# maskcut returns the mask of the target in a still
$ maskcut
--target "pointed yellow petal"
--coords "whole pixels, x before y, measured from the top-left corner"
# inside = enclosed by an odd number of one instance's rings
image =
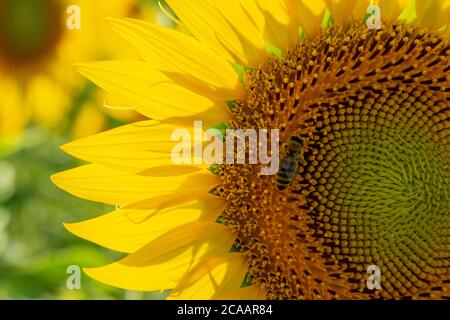
[[[372,0],[359,0],[354,2],[356,2],[356,4],[354,8],[353,7],[352,15],[355,20],[358,21],[362,22],[367,12],[367,10],[369,6],[372,2]]]
[[[190,271],[170,294],[168,299],[179,300],[198,300],[217,299],[219,292],[222,299],[233,299],[237,296],[248,269],[247,264],[241,254],[235,253],[228,253],[211,257],[202,261],[194,268]]]
[[[77,71],[95,83],[109,93],[143,114],[157,120],[168,120],[179,117],[197,117],[197,119],[202,119],[207,123],[213,124],[222,123],[229,118],[229,114],[224,103],[215,102],[201,95],[195,93],[178,84],[174,83],[170,78],[147,63],[135,61],[103,61],[105,62],[84,63],[75,65]],[[207,113],[206,117],[203,113]]]
[[[364,16],[370,3],[370,0],[357,0],[359,1],[351,0],[323,0],[330,11],[332,17],[337,24],[343,25],[347,24],[347,23],[352,16],[356,19],[361,20]]]
[[[180,175],[173,175],[172,169],[177,166],[163,168],[160,173],[160,176],[144,176],[116,170],[99,165],[91,164],[56,174],[52,177],[52,181],[58,186],[64,190],[74,195],[84,199],[115,205],[123,206],[155,196],[180,192],[188,188],[204,191],[206,189],[211,189],[218,184],[219,181],[217,177],[210,173],[202,171]]]
[[[66,152],[80,159],[90,162],[101,164],[123,170],[128,170],[134,172],[140,172],[150,167],[157,167],[173,165],[172,157],[172,150],[180,141],[172,141],[172,134],[181,127],[169,124],[162,124],[152,120],[132,124],[124,126],[92,136],[66,144],[61,148]],[[183,128],[188,132],[194,137],[193,129]]]
[[[254,67],[259,67],[265,58],[265,47],[262,28],[259,24],[261,23],[262,14],[258,9],[253,0],[214,0],[213,2],[219,11],[225,18],[233,31],[239,36],[244,47],[244,52],[248,58],[248,62],[241,61],[242,65]]]
[[[228,252],[234,240],[233,234],[224,226],[219,224],[206,222],[197,222],[184,225],[171,231],[156,239],[135,253],[118,262],[103,267],[84,270],[87,274],[97,280],[116,287],[133,290],[151,291],[174,288],[182,278],[200,262],[210,256]]]
[[[252,24],[249,16],[244,14],[242,8],[239,4],[239,0],[227,0],[229,8],[233,8],[237,12],[232,12],[227,8],[223,14],[218,7],[221,3],[213,0],[168,0],[167,2],[181,20],[196,37],[220,53],[229,60],[245,66],[251,66],[255,67],[259,66],[264,55],[264,44],[257,29]],[[238,25],[237,23],[238,19],[243,19]]]
[[[272,44],[280,49],[285,50],[297,44],[299,38],[298,29],[298,25],[288,11],[289,10],[283,0],[255,0],[258,6],[263,14],[265,19],[264,34],[265,38]]]
[[[320,31],[320,29],[325,11],[325,5],[322,0],[305,0],[301,1],[297,0],[286,0],[287,7],[292,15],[296,16],[297,23],[301,26],[307,37],[312,37]]]
[[[446,27],[446,35],[447,39],[450,39],[450,22],[449,22]],[[450,15],[450,8],[447,10],[449,15]]]
[[[264,28],[264,17],[262,13],[259,9],[257,5],[256,0],[239,0],[240,4],[244,10],[246,14],[250,17],[258,31],[262,34],[263,34]]]
[[[380,7],[382,20],[389,25],[395,23],[401,13],[406,7],[411,0],[379,0],[378,6],[379,5]]]
[[[416,9],[417,21],[419,25],[425,27],[433,29],[438,29],[448,23],[449,17],[448,15],[443,17],[442,12],[445,4],[445,0],[416,0]]]
[[[226,203],[218,197],[206,194],[203,200],[192,200],[181,205],[177,205],[177,195],[171,195],[170,199],[165,199],[172,202],[165,203],[159,202],[163,205],[159,208],[149,209],[142,208],[130,209],[123,208],[90,220],[64,225],[68,230],[79,237],[116,251],[129,253],[134,252],[141,248],[148,243],[161,236],[171,230],[182,225],[199,220],[214,222],[223,211],[226,205]],[[195,195],[191,193],[191,199],[195,199]],[[153,205],[157,205],[156,201],[153,201]]]
[[[195,92],[203,92],[215,99],[229,100],[243,98],[245,92],[237,74],[232,67],[224,58],[195,39],[180,32],[145,22],[129,19],[107,19],[113,29],[138,49],[145,60],[157,69],[162,71],[175,82],[179,83]]]
[[[417,17],[416,14],[416,5],[415,0],[410,0],[412,1],[409,1],[405,8],[400,14],[398,18],[398,20],[408,24],[410,24],[414,21],[415,21]]]
[[[442,8],[440,11],[439,19],[437,23],[438,29],[442,28],[439,26],[447,26],[447,31],[450,24],[450,0],[445,0]]]

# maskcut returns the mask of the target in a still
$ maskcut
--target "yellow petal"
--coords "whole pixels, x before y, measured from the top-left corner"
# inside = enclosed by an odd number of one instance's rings
[[[449,21],[446,27],[446,35],[447,39],[450,39],[450,23]],[[450,8],[448,8],[447,11],[448,11],[448,15],[450,15]]]
[[[354,8],[353,7],[352,15],[355,20],[356,18],[356,21],[363,21],[364,18],[367,12],[367,10],[369,6],[372,2],[372,0],[359,0],[354,2],[356,2],[356,4]]]
[[[167,299],[180,300],[204,300],[215,299],[220,294],[222,299],[236,299],[239,294],[240,288],[245,278],[248,268],[244,258],[238,253],[225,253],[225,254],[214,256],[204,260],[183,277],[183,279],[174,289]]]
[[[253,0],[213,0],[212,2],[215,4],[219,12],[225,17],[231,28],[238,36],[240,38],[243,45],[244,52],[247,57],[247,61],[241,61],[242,65],[254,67],[259,67],[265,59],[265,46],[263,36],[263,32],[260,23],[263,18],[262,14],[258,9]]]
[[[406,7],[411,0],[379,0],[378,6],[379,5],[380,7],[382,20],[389,25],[395,23],[401,13]]]
[[[265,21],[264,23],[264,17],[262,13],[259,9],[257,5],[256,0],[242,0],[244,1],[240,1],[240,5],[242,6],[245,12],[249,15],[255,26],[260,33],[261,34],[263,34]]]
[[[439,19],[437,23],[438,29],[445,25],[447,26],[447,33],[449,28],[450,22],[450,0],[445,0],[442,8],[440,11]]]
[[[419,25],[425,27],[433,29],[438,29],[442,27],[447,24],[449,20],[448,11],[443,10],[446,4],[446,0],[416,0],[416,9],[417,21]],[[442,15],[443,11],[447,13],[447,15]]]
[[[224,226],[219,224],[206,222],[196,222],[184,225],[167,233],[153,241],[135,253],[118,262],[103,267],[84,270],[87,274],[97,280],[116,287],[132,290],[151,291],[174,288],[181,279],[200,262],[210,256],[228,252],[234,240],[233,234]]]
[[[58,186],[64,190],[79,197],[84,199],[116,205],[123,206],[155,196],[180,192],[188,188],[204,191],[206,189],[211,189],[218,184],[219,179],[210,173],[202,171],[180,175],[173,175],[172,170],[177,170],[177,166],[161,168],[160,176],[144,176],[116,170],[99,165],[91,164],[56,174],[52,177],[52,181]]]
[[[297,0],[286,0],[287,7],[292,15],[296,15],[298,17],[296,19],[298,24],[304,31],[307,37],[312,37],[320,31],[320,29],[325,11],[325,5],[322,0],[305,0],[301,1]]]
[[[108,93],[102,90],[97,90],[94,95],[91,102],[102,109],[102,112],[109,117],[119,121],[121,123],[130,123],[144,120],[146,117],[139,113],[131,107],[127,106],[124,102]]]
[[[73,138],[80,138],[93,135],[104,130],[106,126],[105,119],[104,115],[100,111],[99,105],[95,105],[89,101],[82,106],[80,111],[77,115],[73,125],[72,132]]]
[[[349,21],[350,17],[355,17],[355,19],[361,20],[364,16],[370,3],[370,0],[357,0],[359,1],[351,0],[323,0],[330,11],[332,17],[337,24],[344,25]]]
[[[2,93],[2,96],[0,100],[0,143],[9,143],[13,141],[9,141],[15,139],[26,125],[30,117],[31,111],[28,105],[24,104],[22,95],[16,83],[6,78],[2,79],[0,74],[0,89]]]
[[[29,93],[27,97],[29,100],[29,104],[33,106],[33,117],[35,122],[45,127],[50,128],[56,127],[67,114],[70,103],[70,97],[68,92],[57,83],[47,76],[39,76],[34,78],[28,89]]]
[[[129,170],[135,172],[139,172],[151,167],[156,167],[174,165],[171,157],[174,146],[181,141],[171,141],[172,133],[181,127],[169,124],[162,124],[152,120],[135,123],[124,126],[76,141],[69,143],[61,147],[64,151],[80,159],[90,162],[97,163],[123,170]],[[193,129],[187,127],[186,130],[194,137]]]
[[[230,6],[238,10],[234,13],[228,10],[224,14],[219,10],[214,0],[168,0],[167,2],[181,20],[197,38],[204,42],[212,48],[220,53],[229,60],[242,65],[255,67],[259,66],[264,55],[264,45],[257,29],[251,26],[251,17],[242,13],[242,8],[239,4],[241,0],[227,0]],[[241,22],[244,27],[242,28],[237,23],[238,19],[244,19]]]
[[[192,119],[202,119],[205,123],[212,124],[224,123],[230,116],[225,104],[213,101],[201,95],[195,93],[174,82],[160,71],[153,68],[150,64],[136,61],[106,61],[100,62],[77,64],[75,69],[109,93],[143,114],[156,120],[167,121],[185,121],[192,124]]]
[[[130,48],[124,45],[120,38],[104,23],[104,19],[110,16],[129,16],[136,15],[136,0],[66,0],[59,2],[63,2],[64,26],[64,33],[60,40],[57,50],[58,60],[60,60],[65,68],[69,70],[68,66],[78,61],[94,59],[98,59],[106,57],[122,57],[130,54]],[[81,16],[81,28],[73,30],[67,29],[65,24],[68,16],[65,11],[70,5],[76,5],[80,8]]]
[[[416,15],[416,10],[415,6],[416,6],[415,0],[410,0],[412,1],[409,1],[405,8],[401,13],[398,18],[398,20],[403,22],[409,24],[416,20],[417,16]]]
[[[167,232],[181,225],[199,220],[214,222],[223,211],[226,205],[219,197],[205,194],[203,199],[199,200],[192,200],[197,196],[190,192],[191,200],[181,205],[177,204],[177,194],[166,197],[165,203],[160,200],[161,207],[147,208],[139,208],[131,209],[123,208],[90,220],[64,225],[68,230],[79,237],[116,251],[129,253],[134,252],[141,248],[148,243],[161,236]],[[151,203],[157,206],[157,199]]]
[[[297,44],[299,37],[298,30],[298,26],[295,22],[294,17],[289,14],[286,4],[281,0],[255,0],[265,18],[264,35],[269,42],[280,49],[285,50],[292,47]]]
[[[152,24],[130,19],[108,19],[108,21],[117,32],[139,50],[144,60],[152,64],[156,69],[161,70],[174,81],[197,92],[202,92],[217,100],[230,100],[244,97],[245,92],[237,74],[232,67],[224,58],[195,39],[180,32]]]

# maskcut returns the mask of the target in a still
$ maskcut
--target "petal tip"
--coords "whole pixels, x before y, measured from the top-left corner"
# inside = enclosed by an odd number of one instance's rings
[[[72,141],[74,142],[71,142],[61,145],[59,148],[65,153],[76,157],[76,154],[79,149],[79,145],[78,145],[77,141]]]
[[[82,271],[91,278],[95,280],[100,281],[97,278],[97,274],[96,270],[100,268],[88,268],[84,267],[86,268],[82,268]]]
[[[75,235],[77,235],[75,231],[76,231],[75,225],[77,224],[75,223],[63,223],[63,226],[66,230]]]
[[[60,187],[61,177],[61,173],[58,173],[54,174],[50,176],[50,181],[51,179],[52,183],[59,187]]]

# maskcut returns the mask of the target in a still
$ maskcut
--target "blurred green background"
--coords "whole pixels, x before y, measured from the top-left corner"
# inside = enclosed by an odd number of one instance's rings
[[[110,251],[76,237],[64,229],[63,223],[79,221],[97,216],[112,211],[112,207],[79,199],[64,192],[53,185],[49,178],[52,174],[77,166],[80,162],[62,152],[58,147],[74,139],[73,130],[83,105],[90,102],[97,104],[99,100],[94,97],[98,89],[86,82],[84,89],[76,96],[72,97],[73,101],[69,111],[64,120],[55,128],[49,129],[32,122],[21,132],[20,137],[6,147],[0,145],[0,299],[156,299],[164,297],[165,293],[141,293],[122,290],[103,285],[81,273],[81,289],[69,290],[65,282],[70,275],[66,273],[68,266],[92,267],[104,265],[121,258],[121,254]],[[116,127],[127,122],[104,113],[104,129]],[[156,1],[148,0],[144,4],[153,6],[157,10]],[[90,121],[89,116],[83,121]]]
[[[59,150],[58,146],[68,141],[68,137],[47,132],[36,125],[27,129],[23,138],[15,151],[0,160],[0,299],[125,299],[158,298],[162,296],[157,293],[140,293],[121,290],[100,284],[81,273],[81,290],[69,290],[66,286],[66,281],[69,275],[66,271],[69,265],[77,265],[83,267],[91,267],[103,265],[118,259],[122,255],[104,249],[74,236],[65,230],[62,223],[79,221],[111,211],[112,207],[81,200],[66,193],[52,184],[49,177],[53,173],[76,166],[79,162]]]

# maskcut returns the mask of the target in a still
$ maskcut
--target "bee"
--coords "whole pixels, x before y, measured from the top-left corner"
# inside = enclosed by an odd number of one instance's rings
[[[292,184],[295,178],[299,164],[300,163],[304,165],[306,164],[304,157],[304,146],[305,144],[302,138],[298,136],[291,136],[287,143],[287,155],[281,160],[279,169],[276,175],[275,179],[278,190],[282,191],[288,187]]]

